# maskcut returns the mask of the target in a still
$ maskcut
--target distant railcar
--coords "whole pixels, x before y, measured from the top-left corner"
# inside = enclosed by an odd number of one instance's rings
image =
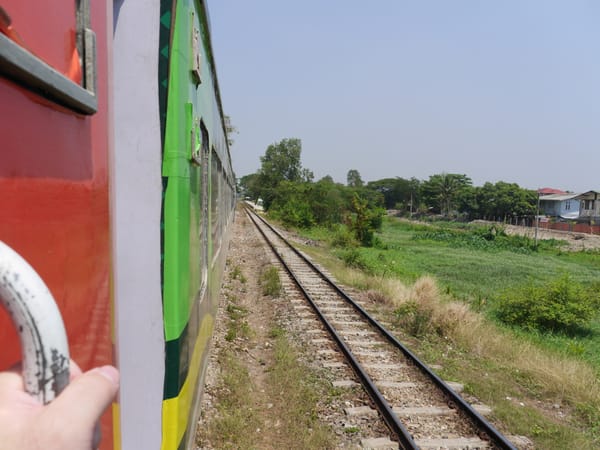
[[[0,238],[28,261],[47,284],[64,318],[72,357],[85,369],[104,364],[117,364],[123,377],[118,401],[102,420],[102,449],[190,449],[197,417],[197,405],[207,360],[207,349],[212,333],[235,198],[235,180],[228,147],[210,39],[207,9],[204,1],[81,1],[36,3],[7,0],[0,7],[0,192],[4,200],[0,215]],[[18,339],[7,314],[0,310],[0,370],[21,359]]]

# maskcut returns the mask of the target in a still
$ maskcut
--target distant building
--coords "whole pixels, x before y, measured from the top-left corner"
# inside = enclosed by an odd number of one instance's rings
[[[567,194],[568,192],[557,189],[546,187],[547,188],[542,188],[538,189],[538,195],[542,196],[546,195],[557,194]]]
[[[577,195],[575,199],[580,202],[579,210],[580,210],[579,216],[580,220],[592,220],[596,222],[600,220],[600,192],[591,190],[581,194]]]
[[[574,193],[569,193],[558,191],[561,193],[540,194],[539,200],[540,202],[540,213],[551,217],[569,220],[576,220],[580,214],[580,202],[578,198],[580,194]],[[541,189],[537,192],[540,193]]]

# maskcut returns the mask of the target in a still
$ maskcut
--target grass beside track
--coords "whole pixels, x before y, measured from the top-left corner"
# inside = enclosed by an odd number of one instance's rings
[[[587,331],[576,336],[524,331],[501,326],[493,317],[493,310],[505,289],[525,283],[545,283],[565,273],[586,285],[597,286],[600,279],[600,254],[596,252],[567,253],[555,242],[544,243],[535,251],[526,240],[499,240],[493,244],[470,238],[470,230],[425,226],[386,219],[377,248],[332,249],[325,246],[307,246],[302,249],[314,257],[342,282],[365,291],[372,301],[371,306],[381,317],[393,320],[396,331],[426,363],[442,365],[441,375],[446,379],[464,383],[467,391],[493,408],[493,416],[506,434],[520,434],[532,439],[536,448],[561,450],[567,448],[591,449],[600,448],[600,316],[596,317]],[[327,230],[311,230],[306,236],[324,243],[334,241],[335,237]]]
[[[336,437],[329,427],[321,423],[317,414],[319,405],[328,402],[334,393],[329,383],[302,363],[299,352],[288,336],[285,330],[277,325],[275,314],[269,320],[253,321],[251,315],[257,313],[257,306],[246,298],[246,303],[226,289],[225,298],[225,340],[229,343],[218,350],[219,378],[211,398],[217,413],[198,430],[197,443],[203,448],[234,449],[315,449],[336,447]],[[262,307],[272,311],[271,298],[281,294],[281,284],[276,267],[268,266],[259,274],[244,274],[240,267],[236,266],[231,270],[228,283],[238,280],[243,284],[258,282],[261,295],[253,301],[266,304]]]

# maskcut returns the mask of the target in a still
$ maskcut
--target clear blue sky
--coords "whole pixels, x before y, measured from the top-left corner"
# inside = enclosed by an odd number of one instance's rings
[[[502,180],[533,189],[548,186],[573,191],[600,190],[600,0],[504,0],[500,1],[462,0],[374,0],[369,2],[353,0],[213,0],[209,2],[213,44],[224,109],[238,130],[232,150],[237,177],[255,172],[268,145],[290,136],[302,139],[302,164],[314,172],[316,181],[327,174],[345,184],[348,170],[357,169],[365,182],[393,176],[424,179],[439,172],[463,173],[471,177],[475,185]]]

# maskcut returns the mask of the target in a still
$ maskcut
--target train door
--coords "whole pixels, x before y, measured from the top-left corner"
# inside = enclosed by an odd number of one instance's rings
[[[109,204],[108,159],[111,142],[109,126],[111,29],[106,19],[112,15],[112,2],[92,2],[85,0],[66,2],[42,2],[5,0],[0,11],[0,172],[0,192],[4,201],[0,213],[0,238],[29,262],[49,287],[64,319],[72,356],[83,369],[114,363],[111,321]],[[0,368],[4,368],[20,359],[18,339],[4,311],[0,309],[0,342],[4,343],[0,357]],[[103,449],[112,449],[112,414],[110,410],[102,419]]]

